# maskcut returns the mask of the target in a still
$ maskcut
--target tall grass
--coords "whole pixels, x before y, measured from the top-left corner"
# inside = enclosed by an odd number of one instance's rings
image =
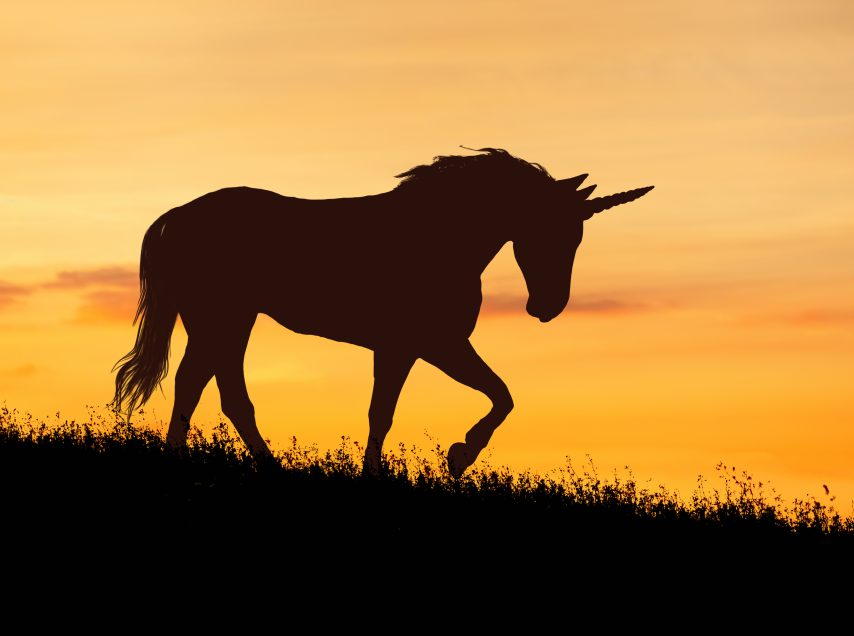
[[[520,473],[480,462],[459,479],[449,476],[444,460],[445,450],[437,444],[426,453],[402,445],[387,453],[380,476],[362,476],[362,446],[344,437],[334,450],[300,445],[295,439],[266,463],[254,461],[224,423],[207,436],[192,428],[187,448],[180,453],[166,448],[160,432],[144,425],[131,425],[91,410],[89,421],[43,421],[4,407],[0,409],[0,490],[6,510],[59,527],[81,522],[91,528],[103,523],[183,524],[222,522],[264,525],[293,536],[318,537],[320,532],[402,539],[432,537],[469,538],[483,532],[495,539],[560,542],[569,537],[632,545],[651,541],[659,545],[729,542],[775,545],[850,545],[854,536],[854,520],[811,496],[788,503],[758,479],[720,463],[713,483],[701,478],[694,493],[685,499],[663,487],[640,486],[632,475],[601,477],[591,460],[579,465],[570,462],[550,474]]]

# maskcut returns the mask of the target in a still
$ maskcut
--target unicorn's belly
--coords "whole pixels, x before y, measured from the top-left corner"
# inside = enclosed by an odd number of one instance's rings
[[[422,344],[450,339],[467,339],[474,329],[481,301],[479,280],[477,287],[465,293],[424,289],[384,290],[348,289],[331,291],[321,294],[307,291],[302,293],[292,290],[260,310],[287,328],[298,333],[313,335],[374,349],[392,346],[399,347],[412,346],[417,348]]]

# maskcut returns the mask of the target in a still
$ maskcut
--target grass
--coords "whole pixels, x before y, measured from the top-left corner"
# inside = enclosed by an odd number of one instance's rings
[[[787,504],[754,477],[719,464],[716,487],[701,479],[693,496],[685,500],[667,490],[642,488],[633,478],[601,478],[591,461],[581,466],[570,464],[547,476],[478,464],[460,479],[450,478],[444,464],[444,451],[438,445],[426,454],[402,446],[389,453],[381,476],[361,475],[361,446],[343,437],[339,447],[326,451],[293,443],[266,462],[255,462],[223,423],[208,437],[193,429],[185,452],[167,450],[159,433],[150,428],[118,422],[92,412],[88,422],[60,421],[48,423],[4,407],[0,411],[0,493],[7,520],[3,530],[18,537],[64,537],[91,547],[106,539],[134,545],[150,540],[160,546],[221,542],[244,552],[248,536],[254,545],[281,550],[290,545],[345,557],[355,551],[420,555],[452,551],[463,554],[578,564],[583,559],[624,563],[640,559],[711,566],[723,556],[755,559],[822,558],[849,553],[854,542],[854,521],[812,497]]]

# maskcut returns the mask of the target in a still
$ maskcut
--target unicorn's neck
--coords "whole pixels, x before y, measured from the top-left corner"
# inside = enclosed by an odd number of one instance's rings
[[[501,249],[510,239],[510,230],[502,215],[493,213],[496,207],[479,198],[461,192],[456,196],[430,197],[430,198],[407,196],[395,191],[387,193],[390,207],[412,221],[410,228],[418,228],[418,238],[432,244],[432,248],[449,260],[462,261],[463,268],[469,272],[476,270],[478,274],[482,273]]]

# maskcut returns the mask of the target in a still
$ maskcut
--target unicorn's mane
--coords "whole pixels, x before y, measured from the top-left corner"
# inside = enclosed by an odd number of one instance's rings
[[[464,156],[458,155],[440,156],[434,157],[433,163],[417,166],[395,176],[401,180],[396,189],[402,191],[416,190],[431,191],[455,190],[468,185],[487,182],[494,184],[514,184],[530,187],[554,180],[545,168],[539,164],[529,162],[514,156],[505,150],[494,148],[482,148],[475,151],[481,154]]]

